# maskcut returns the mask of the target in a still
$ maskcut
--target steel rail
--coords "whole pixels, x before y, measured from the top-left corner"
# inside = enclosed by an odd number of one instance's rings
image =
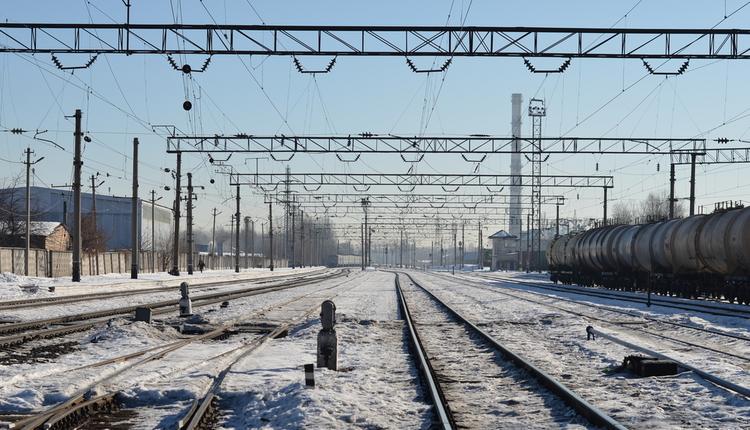
[[[627,348],[647,354],[653,357],[675,362],[678,366],[688,370],[696,374],[702,378],[726,389],[750,398],[750,388],[742,386],[733,382],[727,380],[675,359],[669,356],[618,338],[605,332],[592,328],[591,332],[597,335]]]
[[[167,291],[172,291],[179,288],[179,284],[173,285],[158,286],[161,281],[157,281],[157,287],[143,288],[130,290],[105,292],[85,294],[73,294],[69,295],[24,299],[0,301],[0,310],[17,309],[32,307],[38,307],[77,302],[84,300],[96,300],[100,299],[162,292]],[[301,274],[284,274],[279,276],[272,276],[260,278],[236,279],[190,283],[190,288],[206,288],[218,286],[229,285],[245,282],[255,284],[263,284],[289,278],[297,277]],[[316,270],[305,272],[304,275],[323,273],[324,269],[316,269]],[[182,281],[190,281],[190,279],[179,280]],[[129,284],[117,284],[126,286]],[[167,281],[174,282],[172,279]]]
[[[242,318],[226,323],[206,333],[157,347],[152,347],[142,351],[126,355],[126,359],[141,356],[153,351],[157,352],[128,365],[76,392],[67,400],[45,411],[16,423],[14,423],[15,427],[22,429],[36,429],[41,427],[48,428],[47,423],[61,417],[70,416],[71,410],[75,411],[82,403],[86,402],[86,396],[92,387],[99,385],[114,378],[135,367],[145,363],[163,358],[166,354],[194,342],[214,338],[221,335],[234,326],[242,322]],[[78,369],[92,367],[106,363],[110,363],[123,357],[117,357],[94,365],[84,366]],[[241,349],[247,345],[236,348],[222,353],[212,359],[218,358]],[[343,271],[333,276],[323,278],[328,279],[343,276]],[[327,289],[338,287],[349,281],[345,280]],[[301,299],[297,297],[284,303],[289,303]]]
[[[606,311],[632,316],[638,316],[645,319],[656,322],[705,332],[717,335],[746,341],[750,341],[750,337],[720,331],[702,327],[698,327],[676,322],[657,318],[646,315],[636,315],[631,312],[618,309],[611,309],[607,308]],[[521,281],[510,279],[479,275],[488,280],[496,280],[510,283],[514,283],[524,285],[528,285]],[[566,298],[558,297],[555,299],[578,304],[586,304],[589,306],[594,306],[594,305]],[[579,293],[577,289],[572,289],[568,290],[562,290],[562,291],[574,294],[587,295],[585,291]],[[541,294],[533,291],[527,291],[532,294]],[[667,304],[659,306],[670,307]],[[486,285],[481,285],[481,287],[486,287]],[[468,282],[477,282],[472,280]],[[537,284],[531,284],[535,286]]]
[[[623,301],[644,304],[648,304],[648,299],[644,298],[620,294],[614,291],[609,291],[587,288],[589,287],[572,287],[572,288],[546,283],[546,284],[520,281],[514,279],[495,276],[479,275],[488,279],[495,279],[504,282],[519,284],[541,289],[556,291],[609,299],[615,298]],[[650,300],[652,304],[664,307],[690,311],[695,311],[720,316],[743,318],[750,318],[750,309],[746,310],[742,309],[731,309],[724,307],[714,305],[696,300],[696,303],[678,302],[664,298],[652,297]]]
[[[96,321],[78,323],[77,325],[49,329],[45,329],[29,333],[20,333],[15,335],[0,337],[0,346],[16,345],[37,339],[55,337],[88,329],[100,323],[101,318],[131,313],[138,307],[150,307],[156,314],[171,311],[174,306],[180,304],[178,299],[148,304],[137,305],[79,314],[0,326],[0,333],[17,332],[32,328],[62,323],[84,321],[92,319]],[[273,292],[297,287],[311,281],[334,278],[341,275],[340,273],[327,276],[303,277],[293,282],[287,284],[248,288],[244,289],[205,295],[193,298],[193,307],[199,307],[234,299]]]
[[[556,300],[572,303],[576,305],[582,305],[595,308],[599,310],[627,315],[645,319],[657,323],[662,323],[732,338],[746,341],[750,341],[750,338],[743,336],[730,333],[724,333],[719,331],[686,325],[643,315],[639,315],[617,309],[612,309],[564,298],[555,297]],[[544,306],[592,320],[598,321],[607,324],[619,326],[624,326],[625,323],[612,322],[600,317],[561,307],[557,305],[522,297],[493,289],[486,285],[474,285],[474,281],[469,281],[464,277],[460,277],[470,286],[536,304],[540,304]],[[646,334],[673,342],[709,351],[745,361],[750,361],[749,357],[726,351],[713,347],[692,342],[687,340],[671,337],[629,324],[634,329]],[[431,274],[433,276],[445,279],[437,275]],[[527,292],[531,294],[539,294],[532,292]]]
[[[320,305],[317,303],[306,309],[302,314],[283,323],[267,334],[255,340],[249,344],[238,349],[241,353],[222,369],[212,382],[206,394],[199,402],[195,402],[189,410],[187,415],[180,420],[182,425],[180,430],[193,430],[202,428],[205,423],[205,416],[211,409],[214,399],[219,397],[219,392],[225,379],[235,364],[255,351],[262,346],[268,341],[277,337],[281,334],[300,324],[312,314],[320,309]],[[328,289],[332,289],[342,285],[349,281],[345,281]],[[330,299],[338,297],[340,293],[336,293]],[[355,284],[352,288],[356,287],[360,284]]]
[[[395,272],[395,284],[398,297],[399,308],[401,312],[402,318],[406,324],[409,332],[410,348],[416,357],[417,365],[421,372],[420,374],[424,381],[431,399],[435,408],[435,414],[443,429],[446,430],[451,430],[456,428],[456,424],[448,402],[438,381],[438,377],[429,360],[406,301],[401,288],[399,278],[399,274]]]
[[[408,273],[400,272],[407,276],[413,284],[427,293],[430,297],[450,312],[456,319],[479,335],[499,351],[504,356],[518,366],[524,369],[540,383],[593,424],[609,429],[623,430],[627,428],[587,401],[548,374],[519,355],[513,352],[498,341],[488,333],[477,326],[456,310],[448,305],[419,283]]]

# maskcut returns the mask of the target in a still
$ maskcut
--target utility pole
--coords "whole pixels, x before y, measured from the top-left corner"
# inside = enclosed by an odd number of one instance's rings
[[[174,211],[174,227],[172,261],[172,267],[170,274],[175,276],[179,276],[179,226],[180,222],[181,176],[181,152],[177,152],[176,157],[175,186]]]
[[[155,190],[151,190],[151,260],[152,272],[156,273],[156,267],[155,262],[156,264],[155,239],[155,204],[156,200],[155,195]]]
[[[42,157],[31,163],[31,156],[34,152],[29,147],[25,150],[26,160],[24,163],[26,167],[26,210],[25,235],[24,272],[25,276],[29,276],[29,266],[30,244],[31,220],[31,210],[30,187],[30,176],[31,166],[41,161],[45,157]]]
[[[531,214],[527,212],[526,217],[526,273],[529,273],[531,270],[531,229]]]
[[[300,220],[301,240],[300,244],[301,252],[301,267],[304,268],[305,266],[305,244],[304,223],[305,225],[304,219],[304,215],[303,211],[300,211]]]
[[[675,174],[675,164],[671,162],[670,167],[670,180],[669,178],[670,186],[669,211],[669,219],[673,219],[675,215],[674,213],[675,211],[675,181],[676,183]]]
[[[560,219],[559,215],[560,209],[560,202],[558,201],[556,205],[556,229],[555,238],[558,238],[560,235],[559,231],[560,227]]]
[[[457,259],[457,228],[455,224],[453,226],[453,257],[452,272],[455,276],[455,270]]]
[[[368,239],[367,244],[368,250],[367,254],[368,258],[368,266],[372,266],[372,256],[371,252],[372,252],[371,246],[372,242],[372,229],[369,229],[368,234]]]
[[[300,207],[299,215],[299,219],[300,219],[299,223],[300,227],[299,231],[300,239],[300,267],[305,268],[305,243],[304,228],[305,224],[304,213]]]
[[[403,227],[400,231],[400,240],[399,259],[399,267],[402,268],[403,268]]]
[[[251,229],[250,238],[251,260],[251,267],[253,264],[253,259],[256,253],[255,240],[255,221],[251,219],[250,221]]]
[[[478,226],[478,234],[477,253],[477,257],[478,261],[477,262],[479,270],[483,270],[483,259],[482,252],[483,254],[482,245],[482,232],[481,221],[479,221]],[[519,232],[520,230],[520,225],[519,227]]]
[[[77,109],[74,114],[75,120],[75,130],[74,135],[75,139],[74,158],[74,176],[73,189],[74,193],[73,238],[72,275],[72,282],[80,282],[81,278],[81,183],[81,169],[82,165],[81,154],[81,136],[82,138],[81,125],[82,113],[80,109]]]
[[[192,199],[193,195],[192,172],[187,172],[187,179],[188,183],[187,188],[186,210],[187,214],[186,228],[187,240],[187,266],[188,274],[192,275],[194,271],[194,267],[193,256],[194,252],[193,239],[193,233],[192,229],[193,225],[193,208]]]
[[[463,222],[462,225],[462,231],[461,252],[461,263],[460,267],[463,269],[464,268],[465,256],[465,222]]]
[[[231,265],[231,259],[233,255],[234,242],[234,219],[235,215],[231,213],[230,220],[230,245],[229,249],[230,263]],[[223,264],[223,260],[224,254],[222,251],[222,257],[221,261]]]
[[[240,221],[241,223],[240,215],[240,187],[238,184],[236,187],[236,213],[235,217],[236,225],[236,230],[235,234],[236,236],[235,241],[237,245],[236,247],[235,260],[235,273],[239,273],[240,269],[240,251],[239,243],[240,237]]]
[[[265,248],[265,234],[264,229],[265,223],[261,222],[261,267],[265,267],[265,259],[266,253]]]
[[[212,231],[211,252],[211,258],[210,262],[211,266],[211,269],[215,269],[216,243],[215,245],[216,222],[216,216],[222,213],[221,212],[217,212],[217,208],[213,208],[213,213],[212,211],[213,219]]]
[[[695,199],[696,201],[695,192],[695,177],[696,161],[697,153],[691,153],[691,165],[690,188],[690,194],[689,201],[690,205],[689,210],[689,215],[691,216],[695,214]]]
[[[270,266],[269,264],[270,271],[274,271],[274,264],[273,241],[273,231],[272,208],[272,204],[273,203],[269,202],[269,227],[270,249]]]
[[[138,138],[133,138],[133,157],[132,190],[131,223],[131,279],[138,279],[139,263],[139,245],[138,238],[139,234],[138,227],[139,223],[138,210],[138,147],[139,143]]]
[[[291,210],[291,217],[292,221],[291,228],[291,266],[293,270],[296,266],[295,243],[295,233],[296,227],[295,223],[296,219],[296,211],[293,204]]]
[[[99,174],[98,171],[96,175],[91,174],[92,202],[92,206],[91,210],[92,218],[92,226],[95,239],[97,237],[96,232],[98,232],[97,216],[96,207],[96,189],[104,183],[104,181],[102,181],[98,184],[95,183],[96,178]],[[95,245],[95,266],[97,276],[100,272],[99,267],[98,242]]]
[[[603,194],[604,198],[603,203],[603,224],[605,227],[608,223],[607,219],[608,217],[607,208],[608,210],[608,191],[607,187],[603,187]]]
[[[249,227],[250,219],[248,216],[244,217],[245,226],[244,245],[244,255],[245,269],[249,269],[248,262],[248,257],[249,231]]]
[[[362,223],[360,227],[361,243],[361,270],[363,270],[364,272],[365,266],[365,257],[366,259],[365,243],[364,234],[365,236],[364,229],[364,223]]]

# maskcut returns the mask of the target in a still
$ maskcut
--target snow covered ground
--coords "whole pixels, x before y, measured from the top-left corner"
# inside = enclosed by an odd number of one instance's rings
[[[368,272],[356,288],[334,299],[337,307],[337,321],[336,330],[339,341],[339,371],[315,369],[316,387],[311,389],[305,387],[303,365],[316,362],[316,337],[320,327],[319,319],[314,319],[285,338],[273,341],[260,352],[249,357],[238,364],[229,375],[223,388],[221,407],[235,412],[221,421],[222,428],[325,428],[414,429],[429,428],[432,416],[431,406],[426,403],[418,387],[418,375],[409,355],[402,321],[398,320],[394,275],[380,272]]]
[[[273,271],[266,269],[242,269],[238,274],[231,270],[207,270],[202,273],[196,270],[193,275],[188,275],[186,271],[175,277],[164,272],[139,274],[139,279],[130,279],[130,274],[111,274],[92,276],[83,276],[80,283],[72,282],[70,277],[51,278],[39,277],[27,277],[5,272],[0,273],[0,300],[8,300],[52,296],[61,296],[75,294],[83,294],[106,291],[125,291],[129,289],[168,286],[177,286],[184,281],[204,282],[234,280],[239,279],[259,279],[293,273],[300,273],[321,270],[321,267],[310,267],[306,268],[280,268]],[[56,287],[54,292],[49,292],[49,287]]]
[[[316,369],[316,388],[305,388],[303,364],[316,362],[316,339],[320,326],[317,309],[285,337],[268,341],[263,347],[237,362],[220,388],[220,428],[343,428],[394,429],[431,428],[433,408],[425,397],[406,343],[404,326],[398,315],[393,273],[355,270],[349,276],[287,290],[233,300],[225,309],[217,304],[196,309],[195,326],[209,329],[240,320],[250,325],[225,339],[194,342],[170,352],[162,358],[123,372],[110,386],[97,383],[103,377],[126,368],[140,358],[92,366],[96,363],[149,348],[159,348],[192,337],[175,329],[186,322],[170,314],[150,325],[119,318],[91,330],[34,343],[38,345],[69,344],[63,352],[50,358],[0,366],[0,413],[21,413],[44,409],[65,399],[79,390],[92,386],[94,392],[121,389],[125,407],[135,411],[130,421],[134,428],[173,428],[194,399],[202,397],[212,378],[235,357],[233,352],[262,336],[252,326],[284,321],[332,296],[337,306],[337,332],[339,340],[339,371]],[[550,293],[543,297],[517,287],[493,282],[481,289],[461,284],[464,276],[476,282],[478,278],[468,275],[435,275],[413,272],[427,287],[506,344],[541,367],[618,420],[633,428],[750,428],[750,401],[715,386],[690,373],[658,378],[636,378],[624,372],[608,372],[632,351],[604,340],[586,341],[585,327],[592,323],[588,317],[569,314],[564,308],[615,319],[611,312],[562,300],[576,299],[633,313],[616,315],[617,320],[666,331],[643,317],[663,318],[750,336],[750,322],[634,304],[598,298],[583,298],[572,293]],[[750,368],[714,353],[669,343],[634,331],[617,335],[677,355],[681,359],[732,377],[735,383],[749,384]],[[750,344],[690,333],[690,329],[675,329],[677,335],[749,356]],[[500,292],[527,295],[560,308],[556,308],[511,297]],[[72,312],[78,305],[55,305],[52,312]],[[103,279],[76,288],[109,288]],[[270,275],[268,270],[241,273],[252,279]],[[170,276],[142,282],[181,282]],[[112,279],[113,283],[127,285],[129,279]],[[135,295],[117,304],[141,300]],[[234,277],[232,271],[212,275]]]
[[[53,304],[41,307],[27,307],[14,310],[4,310],[0,316],[0,321],[7,322],[16,322],[58,317],[83,313],[158,302],[169,300],[175,300],[180,298],[180,292],[177,284],[168,291],[140,292],[136,294],[85,300],[65,304],[64,306],[58,306]],[[206,295],[218,292],[229,292],[246,289],[252,286],[253,282],[265,279],[273,279],[266,276],[245,276],[234,278],[214,278],[210,280],[246,280],[246,282],[228,285],[197,287],[190,290],[190,295],[194,300]],[[311,273],[310,271],[305,271],[298,274]],[[148,287],[144,290],[150,290],[154,288]],[[106,286],[101,289],[108,289]],[[193,279],[189,281],[197,281]]]
[[[500,294],[504,289],[500,283],[493,283],[498,292],[492,292],[493,288],[481,289],[461,284],[460,278],[414,273],[417,280],[475,322],[486,327],[488,331],[510,348],[546,370],[588,400],[627,426],[638,428],[748,428],[750,424],[750,401],[744,397],[730,393],[689,372],[670,377],[648,378],[637,378],[623,372],[608,373],[633,351],[604,340],[586,341],[585,326],[593,323],[586,318]],[[748,369],[739,362],[720,358],[714,353],[692,349],[678,357],[708,370],[718,370],[718,364],[737,382],[748,380]],[[664,341],[660,342],[646,335],[639,336],[631,333],[628,340],[673,353],[679,352],[679,348]],[[581,312],[596,313],[589,308],[578,306]],[[634,323],[638,323],[637,318],[620,318]],[[628,304],[619,303],[624,309]]]
[[[75,342],[70,351],[48,362],[37,362],[0,366],[0,412],[27,411],[51,405],[66,398],[76,391],[127,365],[125,361],[89,368],[85,366],[145,349],[162,346],[186,338],[174,328],[184,322],[176,314],[151,324],[129,322],[124,318],[114,319],[103,327],[45,341],[40,344]],[[194,309],[200,314],[205,327],[213,327],[236,320],[251,318],[264,309],[331,285],[336,280],[328,280],[321,283],[261,295],[242,298],[231,301],[228,307],[222,309],[218,304]],[[205,357],[236,345],[244,339],[235,336],[229,338],[227,342],[202,342],[168,355],[168,359],[159,361],[156,367],[165,366],[161,371],[178,368],[179,363],[201,362]],[[144,369],[143,374],[150,375],[150,371]]]

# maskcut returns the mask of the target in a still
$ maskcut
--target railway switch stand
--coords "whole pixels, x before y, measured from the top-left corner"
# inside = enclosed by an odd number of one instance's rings
[[[179,302],[180,317],[188,317],[192,315],[192,305],[191,300],[189,296],[189,286],[187,282],[182,282],[180,285],[181,298]]]
[[[331,300],[327,300],[322,303],[320,316],[322,327],[318,334],[317,342],[317,367],[326,367],[331,370],[337,370],[338,353],[338,349],[337,345],[338,341],[336,332],[334,328],[336,322],[335,317],[336,306]]]

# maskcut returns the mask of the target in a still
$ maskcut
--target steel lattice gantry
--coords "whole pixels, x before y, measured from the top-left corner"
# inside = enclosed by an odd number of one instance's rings
[[[498,188],[492,191],[492,187],[502,188],[510,185],[511,178],[521,178],[521,186],[530,186],[533,175],[448,174],[380,174],[328,173],[259,173],[229,173],[231,186],[239,186],[243,185],[274,188],[289,181],[294,186],[316,187],[307,191],[314,191],[323,186],[349,186],[358,187],[385,186],[397,186],[401,192],[405,192],[417,186],[441,186],[445,190],[450,188],[457,189],[463,187],[485,187],[492,192],[499,192]],[[611,188],[615,185],[612,176],[564,175],[544,175],[540,177],[542,187],[591,188]]]
[[[0,32],[4,37],[0,52],[35,53],[134,54],[271,55],[378,56],[513,57],[714,59],[750,59],[750,31],[745,29],[585,28],[532,27],[388,26],[322,26],[240,25],[97,23],[6,23],[0,23]]]
[[[322,206],[345,205],[351,206],[360,205],[363,198],[368,199],[371,206],[387,205],[396,207],[411,206],[458,207],[470,208],[478,206],[488,207],[493,206],[508,206],[513,204],[510,197],[504,194],[458,194],[454,193],[446,194],[375,194],[371,193],[349,194],[305,193],[294,193],[294,201],[297,206],[304,207],[313,205]],[[542,200],[545,204],[552,203],[564,203],[565,197],[561,195],[543,195]],[[265,201],[266,205],[270,201],[285,203],[286,197],[285,193],[267,195]],[[521,204],[530,204],[531,196],[526,195],[522,197]]]
[[[379,214],[390,215],[421,215],[438,217],[441,216],[458,216],[464,214],[469,215],[488,216],[508,213],[508,207],[477,207],[473,208],[455,207],[447,207],[439,208],[421,206],[423,207],[408,207],[404,208],[392,207],[369,207],[367,211],[370,218]],[[309,215],[320,214],[339,217],[348,216],[361,216],[363,212],[361,207],[351,206],[304,206],[305,212]]]
[[[481,135],[455,136],[423,136],[419,137],[370,134],[339,136],[330,135],[310,136],[258,136],[239,133],[231,136],[218,135],[210,136],[168,136],[167,141],[167,153],[282,153],[326,153],[343,154],[380,153],[416,154],[433,153],[453,153],[470,154],[519,153],[532,154],[537,151],[540,143],[543,152],[549,154],[625,154],[640,155],[694,154],[701,155],[708,151],[705,139],[685,138],[665,138],[645,137],[641,138],[565,137],[540,137],[536,139],[504,137]],[[711,151],[720,151],[723,156],[730,156],[732,151],[748,151],[748,148],[712,148]],[[522,142],[517,147],[513,146],[516,141]]]

